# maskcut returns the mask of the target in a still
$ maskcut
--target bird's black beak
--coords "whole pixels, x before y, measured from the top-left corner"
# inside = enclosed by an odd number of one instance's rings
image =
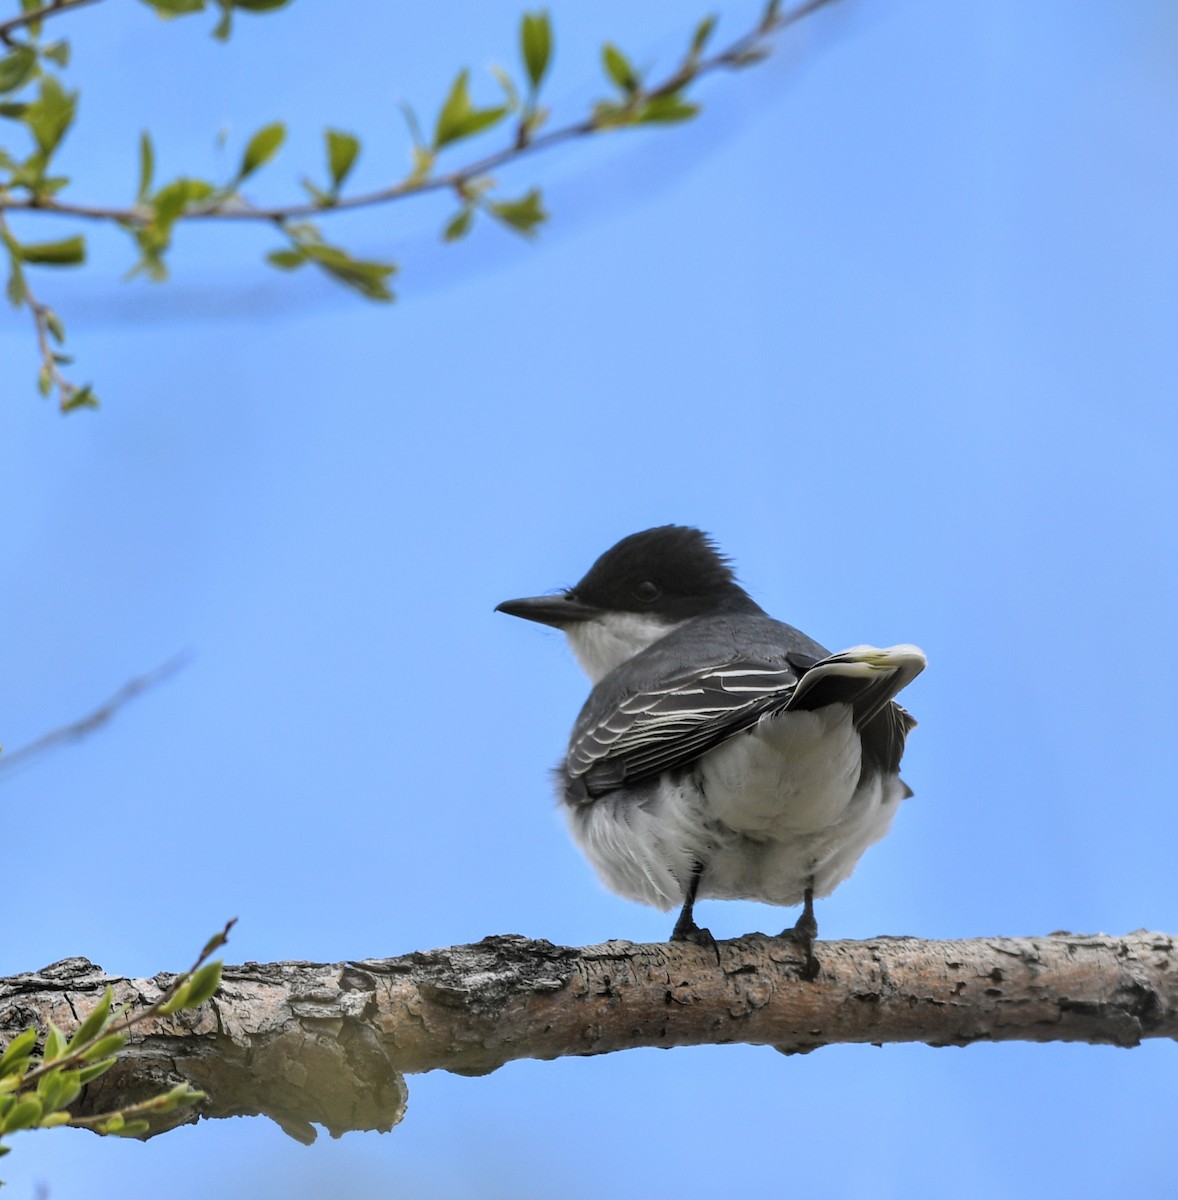
[[[589,620],[599,615],[599,609],[581,602],[568,593],[517,599],[505,601],[496,606],[496,610],[513,616],[559,628],[579,622]]]

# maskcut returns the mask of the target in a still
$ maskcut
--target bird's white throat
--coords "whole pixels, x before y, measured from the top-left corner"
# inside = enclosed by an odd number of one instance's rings
[[[565,632],[574,654],[582,668],[595,684],[616,667],[640,652],[678,627],[679,622],[665,622],[646,614],[615,612],[605,613],[598,617],[568,625]]]

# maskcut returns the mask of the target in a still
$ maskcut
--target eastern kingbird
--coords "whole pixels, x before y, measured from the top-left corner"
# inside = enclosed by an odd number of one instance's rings
[[[891,699],[925,667],[925,655],[912,644],[880,649],[860,645],[834,655],[798,630],[769,617],[737,583],[730,565],[707,536],[695,528],[667,525],[630,535],[602,555],[578,584],[558,594],[506,601],[496,610],[561,629],[594,685],[571,733],[567,755],[558,768],[559,790],[575,840],[611,891],[664,910],[682,905],[671,939],[711,944],[711,935],[692,918],[696,898],[749,899],[782,906],[805,905],[796,925],[782,933],[803,943],[809,965],[817,931],[812,898],[825,896],[850,874],[864,850],[887,832],[899,802],[912,793],[897,774],[905,740],[915,721]]]

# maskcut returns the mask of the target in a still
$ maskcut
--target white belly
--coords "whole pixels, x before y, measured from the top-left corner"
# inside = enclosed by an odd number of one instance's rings
[[[621,895],[666,910],[681,904],[697,863],[704,866],[697,896],[758,901],[785,906],[801,904],[806,887],[813,886],[816,897],[828,894],[850,874],[865,849],[886,834],[899,801],[907,793],[897,777],[872,776],[860,784],[860,743],[847,706],[835,705],[812,712],[787,713],[765,721],[705,755],[694,771],[605,794],[587,805],[567,810],[573,835],[607,887]]]

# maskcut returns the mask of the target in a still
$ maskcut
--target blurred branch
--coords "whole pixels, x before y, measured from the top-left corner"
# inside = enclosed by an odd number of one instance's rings
[[[438,1069],[479,1076],[515,1059],[601,1054],[630,1048],[745,1043],[801,1054],[831,1044],[920,1042],[940,1046],[1005,1041],[1066,1041],[1133,1047],[1146,1038],[1178,1038],[1178,960],[1172,935],[1140,932],[1121,937],[1059,933],[1041,937],[932,941],[892,938],[818,943],[819,975],[806,981],[804,954],[795,943],[754,934],[706,948],[684,943],[640,945],[620,941],[576,949],[511,935],[397,958],[323,965],[298,962],[225,967],[220,994],[194,1011],[144,1022],[112,1070],[88,1086],[72,1110],[81,1115],[186,1083],[208,1094],[203,1117],[267,1114],[301,1142],[314,1140],[316,1123],[337,1135],[349,1129],[390,1129],[403,1117],[407,1095],[403,1075]],[[168,984],[169,976],[140,981],[110,976],[80,957],[0,982],[0,1035],[83,1010],[110,984],[117,1000],[149,1005]],[[191,1111],[176,1111],[152,1126],[153,1133],[197,1118]]]
[[[0,775],[26,764],[34,757],[61,745],[80,740],[102,727],[124,706],[145,691],[165,681],[187,665],[191,655],[184,652],[175,656],[154,670],[130,680],[94,711],[76,721],[53,730],[14,751],[0,756]]]
[[[14,31],[37,24],[45,19],[89,5],[100,2],[100,0],[51,0],[51,2],[24,12],[0,23],[0,39],[5,45],[12,46],[16,44],[11,36]]]

